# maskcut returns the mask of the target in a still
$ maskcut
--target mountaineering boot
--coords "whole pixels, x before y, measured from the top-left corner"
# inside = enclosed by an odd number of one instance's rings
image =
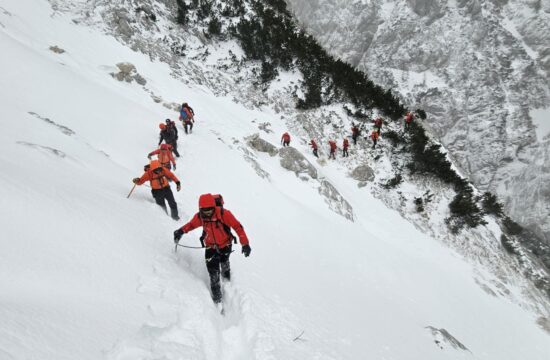
[[[221,273],[223,280],[230,281],[230,263],[228,259],[227,261],[220,262],[221,269]]]

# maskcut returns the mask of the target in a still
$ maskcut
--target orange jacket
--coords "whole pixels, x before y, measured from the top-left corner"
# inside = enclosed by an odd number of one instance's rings
[[[346,149],[349,147],[349,142],[347,138],[343,140],[343,148]]]
[[[162,166],[168,167],[169,164],[172,163],[172,165],[176,165],[175,160],[172,154],[172,151],[168,149],[164,149],[160,148],[160,149],[155,150],[148,154],[149,157],[154,155],[158,155],[158,159]]]
[[[247,236],[242,225],[229,210],[217,207],[211,218],[207,219],[201,218],[200,213],[196,213],[190,221],[180,228],[186,233],[202,226],[206,236],[204,237],[205,247],[214,247],[223,248],[231,244],[232,239],[223,226],[224,224],[235,230],[239,238],[241,245],[248,245],[249,243]]]
[[[162,171],[158,174],[155,173],[150,169],[145,172],[137,182],[138,185],[142,185],[145,181],[150,181],[151,188],[156,190],[164,188],[169,186],[169,181],[168,183],[167,177],[177,183],[179,182],[178,178],[169,170],[167,168],[161,167]]]

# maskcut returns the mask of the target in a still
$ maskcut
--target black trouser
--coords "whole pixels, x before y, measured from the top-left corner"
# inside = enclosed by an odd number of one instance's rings
[[[329,158],[335,159],[335,150],[331,150],[329,156]]]
[[[348,155],[348,150],[347,148],[343,148],[343,157],[347,157],[349,154]]]
[[[165,199],[168,203],[171,211],[171,218],[178,218],[178,213],[177,204],[175,201],[171,188],[168,186],[161,189],[153,189],[151,190],[153,198],[154,198],[156,203],[160,206],[166,211]]]
[[[290,142],[291,141],[283,141],[283,147],[289,146]]]
[[[184,124],[184,129],[186,134],[190,133],[191,131],[192,133],[193,123],[190,121],[185,121]],[[189,125],[189,130],[188,128]]]
[[[354,135],[356,134],[352,135],[352,138],[353,140],[355,146],[357,142],[357,139],[358,135]]]
[[[317,149],[313,149],[313,155],[316,157],[318,157],[318,150]]]
[[[372,146],[373,150],[375,148],[377,143],[377,139],[373,139],[373,148]]]
[[[175,157],[180,157],[180,155],[178,151],[177,150],[177,140],[172,141],[174,142],[167,143],[172,146],[172,152],[177,156]]]
[[[213,301],[216,303],[221,302],[222,296],[220,282],[220,272],[224,279],[230,280],[230,264],[229,259],[232,248],[231,244],[221,249],[207,247],[205,253],[206,264],[210,279],[210,283]]]

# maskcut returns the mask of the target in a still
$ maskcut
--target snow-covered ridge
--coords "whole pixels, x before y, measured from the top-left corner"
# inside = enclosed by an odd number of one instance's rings
[[[423,222],[409,222],[385,204],[402,200],[397,192],[379,192],[378,182],[390,177],[388,148],[382,143],[378,153],[369,152],[365,142],[346,160],[316,162],[305,143],[312,135],[322,140],[321,157],[325,157],[327,138],[341,139],[348,131],[350,121],[341,106],[299,114],[293,109],[291,91],[300,76],[286,73],[264,94],[252,86],[253,68],[232,60],[229,50],[238,57],[239,49],[234,43],[208,44],[188,33],[178,35],[186,40],[187,56],[183,59],[163,52],[173,44],[158,40],[173,35],[162,24],[177,30],[169,20],[173,9],[155,1],[158,32],[147,32],[147,26],[137,22],[133,41],[142,43],[147,51],[135,52],[98,29],[116,31],[98,20],[112,8],[88,8],[93,3],[55,1],[55,11],[47,3],[0,1],[0,44],[11,56],[0,58],[1,150],[0,197],[3,235],[0,241],[0,358],[81,359],[325,359],[390,358],[457,359],[470,357],[543,359],[549,350],[547,333],[542,329],[549,306],[517,271],[515,261],[502,253],[497,240],[486,236],[492,229],[480,229],[475,264],[416,227]],[[176,173],[182,182],[182,191],[176,194],[183,219],[195,213],[198,194],[219,191],[247,229],[253,250],[251,257],[244,260],[238,250],[231,256],[235,280],[225,288],[229,313],[222,319],[211,304],[202,252],[173,252],[171,234],[177,225],[152,203],[148,189],[142,186],[129,200],[130,178],[140,174],[148,153],[156,146],[158,122],[177,116],[172,104],[187,100],[198,113],[194,135],[180,138],[181,156]],[[276,146],[284,129],[292,131],[293,145],[353,208],[354,223],[334,212],[319,193],[319,183],[284,169],[278,157],[252,149],[246,139],[257,133],[266,141]],[[147,83],[120,82],[112,76],[120,62],[130,62]],[[375,181],[358,188],[358,181],[348,176],[357,166],[368,164],[376,173]],[[140,17],[127,1],[111,4],[127,7],[130,22]],[[188,234],[183,241],[196,246],[199,234]],[[416,194],[423,189],[412,182],[404,190]],[[472,249],[462,243],[470,234],[458,239],[457,248]],[[448,202],[434,200],[442,214]],[[60,54],[48,49],[55,45],[66,51]],[[485,267],[493,258],[495,269]],[[320,112],[335,117],[330,122]],[[444,227],[434,226],[433,232],[443,231]],[[88,19],[93,27],[81,26]]]

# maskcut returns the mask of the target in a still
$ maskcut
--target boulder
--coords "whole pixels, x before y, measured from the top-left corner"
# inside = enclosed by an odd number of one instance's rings
[[[247,144],[252,148],[260,152],[264,152],[269,153],[270,156],[274,156],[277,155],[278,151],[276,147],[270,143],[260,137],[258,133],[253,135],[246,138]]]
[[[294,148],[289,146],[284,148],[280,149],[279,154],[281,158],[280,163],[282,167],[288,170],[292,171],[301,178],[303,178],[301,175],[307,174],[310,178],[314,179],[318,178],[317,170],[299,151]]]
[[[374,172],[372,168],[365,164],[357,167],[352,171],[350,175],[352,178],[361,182],[373,181],[375,177]]]

